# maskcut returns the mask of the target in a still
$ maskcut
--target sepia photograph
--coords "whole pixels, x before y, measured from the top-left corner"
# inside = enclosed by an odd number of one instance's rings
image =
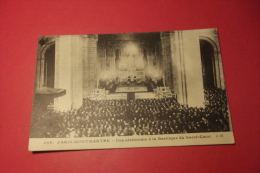
[[[72,35],[40,36],[38,40],[38,49],[35,80],[34,100],[32,110],[29,145],[29,151],[68,150],[98,149],[149,147],[231,144],[235,143],[233,133],[221,56],[218,32],[216,28],[210,29],[133,33]]]

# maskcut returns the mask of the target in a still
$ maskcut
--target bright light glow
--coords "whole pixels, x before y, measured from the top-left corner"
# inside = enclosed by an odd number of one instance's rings
[[[148,67],[150,68],[146,69],[146,76],[153,78],[158,79],[162,78],[162,71],[157,69],[158,68]]]
[[[104,80],[109,79],[114,79],[115,78],[117,73],[116,72],[115,70],[110,70],[108,71],[102,72],[99,76],[99,78]]]
[[[130,43],[125,47],[125,51],[130,55],[137,55],[138,53],[138,48],[135,44],[131,43]]]
[[[136,63],[136,68],[139,69],[144,69],[144,62],[143,57],[139,56],[136,57],[136,61],[135,65]]]
[[[126,57],[121,57],[121,59],[119,63],[119,68],[120,70],[124,70],[127,69],[128,63],[128,61]]]

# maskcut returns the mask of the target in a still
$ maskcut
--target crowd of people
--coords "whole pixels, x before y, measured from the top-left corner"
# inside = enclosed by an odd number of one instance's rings
[[[226,92],[219,89],[212,90],[205,90],[205,96],[206,104],[205,108],[190,107],[179,104],[175,98],[146,99],[126,100],[96,100],[84,99],[81,108],[63,112],[44,108],[36,101],[34,104],[33,117],[31,131],[31,137],[42,138],[50,138],[57,137],[61,138],[70,137],[91,137],[114,136],[150,135],[174,134],[187,133],[214,132],[229,131],[229,116],[227,102]]]

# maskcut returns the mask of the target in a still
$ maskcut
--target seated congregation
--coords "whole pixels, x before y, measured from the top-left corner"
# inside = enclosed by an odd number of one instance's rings
[[[33,112],[33,120],[31,137],[36,138],[58,138],[81,137],[92,137],[115,136],[149,135],[177,134],[186,133],[216,132],[225,131],[229,131],[229,117],[226,93],[224,90],[216,89],[208,89],[204,91],[205,95],[205,108],[190,107],[179,104],[175,98],[138,99],[134,100],[96,100],[84,99],[83,104],[81,108],[64,112],[46,109],[41,108],[40,104],[36,100]]]

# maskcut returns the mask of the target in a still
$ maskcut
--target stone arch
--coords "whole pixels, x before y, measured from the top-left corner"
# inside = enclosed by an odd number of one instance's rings
[[[211,58],[212,63],[211,66],[212,64],[213,81],[211,82],[214,82],[214,87],[224,89],[224,82],[223,77],[222,64],[220,54],[219,48],[215,42],[211,39],[207,37],[201,36],[199,37],[200,43],[203,42],[210,44],[208,45],[211,45],[212,51],[212,60]],[[202,65],[203,67],[203,64]]]
[[[42,49],[42,51],[40,57],[40,87],[44,86],[54,88],[54,84],[55,68],[55,43],[54,41],[45,45]],[[52,70],[50,70],[50,66],[47,65],[51,65]],[[49,64],[52,63],[54,64]],[[51,56],[53,57],[50,57]],[[50,79],[51,78],[53,79]],[[53,81],[50,81],[51,80]]]

